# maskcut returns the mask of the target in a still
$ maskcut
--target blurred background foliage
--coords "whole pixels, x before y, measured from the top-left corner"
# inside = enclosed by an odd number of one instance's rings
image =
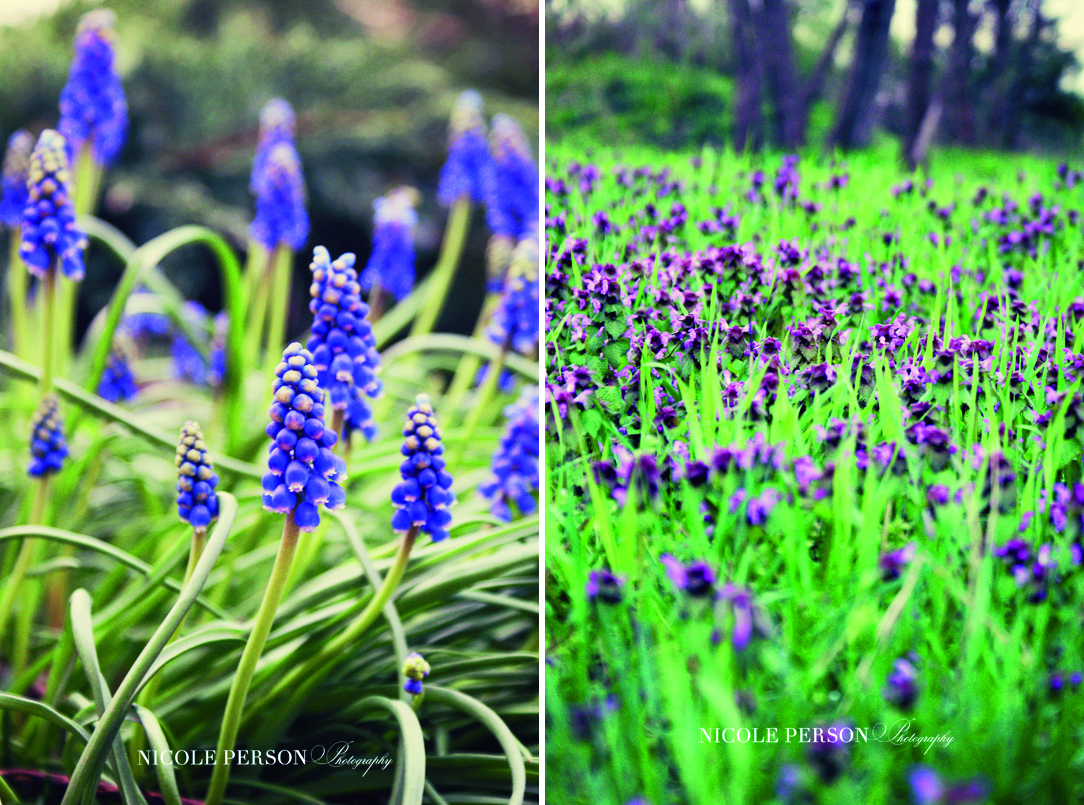
[[[805,144],[848,150],[899,139],[908,158],[924,121],[932,128],[930,140],[918,153],[921,162],[931,144],[1045,153],[1061,156],[1079,155],[1084,135],[1084,101],[1079,59],[1084,45],[1084,6],[1059,0],[596,0],[546,0],[546,135],[553,139],[571,135],[669,148],[730,144],[739,149],[767,146],[790,150]],[[744,91],[750,104],[740,108]]]
[[[435,263],[447,212],[436,203],[437,176],[444,160],[448,114],[459,91],[472,87],[483,93],[487,118],[502,111],[519,121],[531,142],[538,139],[538,4],[534,0],[112,0],[105,4],[118,14],[118,64],[129,102],[130,130],[119,164],[106,173],[98,214],[139,244],[184,222],[203,224],[224,233],[243,250],[253,209],[248,183],[260,108],[274,96],[290,101],[298,115],[297,143],[305,171],[312,231],[307,248],[298,254],[289,332],[298,333],[306,327],[310,248],[323,243],[333,255],[355,251],[362,266],[370,251],[373,200],[401,183],[420,190],[417,272],[422,277]],[[37,132],[58,122],[57,101],[71,62],[74,31],[81,15],[98,3],[68,2],[51,14],[0,29],[0,132],[5,138],[18,127]],[[467,333],[476,319],[484,293],[484,252],[489,232],[476,211],[456,285],[438,328]],[[214,311],[221,308],[219,284],[210,255],[195,247],[175,255],[162,267],[183,293]],[[79,331],[107,301],[122,267],[93,245],[80,295]]]

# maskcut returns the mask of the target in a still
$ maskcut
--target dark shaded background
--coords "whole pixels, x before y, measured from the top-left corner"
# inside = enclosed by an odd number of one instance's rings
[[[436,203],[437,176],[444,159],[448,113],[459,91],[471,87],[483,93],[487,118],[502,111],[518,119],[531,142],[538,142],[538,0],[114,0],[104,4],[118,14],[118,64],[129,103],[130,133],[119,162],[106,175],[97,213],[139,244],[180,224],[197,223],[224,233],[243,252],[253,208],[248,183],[260,109],[271,97],[286,97],[298,115],[297,143],[306,176],[312,230],[306,251],[296,256],[290,333],[300,333],[307,325],[308,265],[313,245],[324,244],[333,255],[353,250],[363,266],[371,247],[373,200],[398,184],[411,184],[422,193],[416,242],[419,277],[429,271],[437,257],[447,211]],[[0,136],[24,126],[35,133],[58,122],[58,99],[71,63],[74,32],[81,14],[102,4],[74,2],[25,26],[0,28]],[[489,234],[480,212],[475,212],[462,266],[438,329],[471,332],[483,296],[484,250]],[[196,247],[173,254],[162,267],[183,293],[215,311],[221,307],[220,283],[210,255]],[[80,295],[79,332],[108,300],[122,267],[100,249],[92,246]]]

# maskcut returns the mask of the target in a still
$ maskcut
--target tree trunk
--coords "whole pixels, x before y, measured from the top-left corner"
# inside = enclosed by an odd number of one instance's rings
[[[831,35],[825,48],[813,71],[806,81],[803,88],[797,127],[801,142],[805,143],[809,114],[812,106],[822,96],[826,80],[834,60],[836,51],[850,24],[851,6],[849,2],[845,7],[842,15]]]
[[[938,21],[938,0],[918,0],[916,10],[916,31],[910,61],[907,91],[904,145],[904,155],[910,169],[915,169],[914,155],[916,142],[930,103],[930,90],[933,73],[934,37]]]
[[[733,112],[733,139],[735,151],[741,152],[748,148],[758,151],[763,143],[761,104],[761,81],[759,65],[759,55],[756,48],[757,32],[752,13],[748,0],[729,0],[730,19],[733,39],[736,45],[737,64],[736,69],[738,87]]]
[[[1034,49],[1038,44],[1045,22],[1040,10],[1041,0],[1030,0],[1028,7],[1031,12],[1031,23],[1027,39],[1020,45],[1015,71],[1015,75],[1005,105],[1005,115],[1001,141],[1002,149],[1015,150],[1019,145],[1019,135],[1024,103],[1024,98],[1032,67]]]
[[[968,0],[953,0],[954,15],[953,19],[954,37],[951,49],[948,81],[949,89],[947,107],[950,113],[948,119],[952,140],[968,146],[977,144],[971,63],[973,55],[973,39],[978,16],[970,13]]]
[[[889,28],[896,0],[865,0],[855,45],[855,53],[849,79],[838,111],[836,124],[830,139],[830,145],[848,150],[868,144],[872,126],[872,111],[887,51]]]
[[[768,92],[773,108],[772,130],[775,143],[783,148],[792,149],[800,144],[801,138],[799,109],[801,101],[785,0],[761,0],[760,14],[755,16],[759,21],[759,50]]]

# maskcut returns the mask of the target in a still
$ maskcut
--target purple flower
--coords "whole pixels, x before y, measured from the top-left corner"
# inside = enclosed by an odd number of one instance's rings
[[[335,432],[324,425],[324,394],[317,382],[318,373],[311,354],[295,342],[285,348],[282,360],[275,369],[274,398],[266,431],[272,442],[269,453],[268,472],[262,479],[264,509],[282,514],[293,511],[297,526],[303,531],[313,531],[320,521],[318,507],[322,505],[331,511],[345,506],[345,493],[340,484],[346,477],[346,463],[331,450],[337,440]]]
[[[265,157],[262,177],[258,182],[254,174],[252,184],[258,188],[256,199],[256,213],[250,228],[250,236],[270,252],[281,243],[295,251],[301,250],[309,234],[309,221],[306,209],[306,194],[300,158],[292,142],[280,141],[271,146]]]
[[[487,218],[493,232],[506,231],[510,228],[502,219],[500,206],[496,201],[496,168],[487,144],[486,124],[482,114],[482,96],[475,91],[469,90],[462,92],[453,107],[449,131],[448,155],[439,177],[438,197],[441,204],[449,206],[462,196],[487,205]]]
[[[917,546],[915,542],[910,542],[901,548],[881,556],[878,563],[883,579],[887,581],[899,578],[902,572],[913,560],[917,550]]]
[[[189,421],[181,429],[175,460],[178,471],[177,494],[178,516],[198,531],[205,531],[208,525],[218,517],[219,506],[215,489],[219,481],[197,422]]]
[[[60,415],[56,396],[49,394],[42,402],[34,416],[30,446],[31,460],[27,473],[32,477],[41,477],[58,472],[68,454],[68,450],[63,431],[63,421]]]
[[[517,401],[503,410],[507,423],[492,462],[490,478],[478,487],[479,494],[491,502],[491,510],[497,518],[507,522],[513,519],[509,503],[514,503],[522,514],[527,514],[536,510],[537,506],[534,496],[539,487],[539,441],[538,386],[530,385],[523,388]]]
[[[28,197],[28,177],[30,166],[30,159],[34,144],[33,138],[26,130],[18,130],[10,136],[0,172],[0,223],[12,228],[21,224]]]
[[[57,261],[66,278],[79,282],[84,276],[83,252],[87,243],[85,236],[76,226],[74,209],[70,196],[70,171],[65,138],[55,130],[47,129],[42,132],[31,154],[28,178],[28,200],[23,213],[20,256],[34,275],[42,278]]]
[[[750,500],[747,507],[747,518],[750,525],[759,526],[765,524],[771,512],[782,499],[781,493],[775,489],[770,487],[763,490],[760,495]]]
[[[496,179],[496,203],[501,210],[500,220],[503,231],[494,230],[494,234],[505,235],[514,239],[525,237],[529,233],[537,230],[538,218],[538,167],[529,145],[518,123],[508,115],[498,114],[493,117],[490,144],[495,163]]]
[[[663,554],[660,558],[666,569],[668,575],[678,589],[694,597],[707,597],[714,594],[715,574],[708,564],[702,561],[695,561],[687,565],[680,562],[669,554]]]
[[[984,801],[987,795],[987,787],[981,780],[976,779],[950,785],[945,783],[937,772],[926,766],[918,766],[910,771],[909,780],[916,805],[965,805],[969,803],[978,803]]]
[[[728,582],[718,593],[718,605],[729,610],[733,619],[732,642],[736,650],[743,651],[747,648],[754,633],[765,637],[770,634],[770,628],[766,617],[754,600],[752,592],[747,589],[738,587]]]
[[[441,430],[437,424],[433,408],[427,394],[417,394],[415,404],[407,411],[407,420],[403,429],[404,442],[400,452],[406,457],[400,466],[402,482],[393,489],[391,499],[397,508],[392,519],[392,528],[398,532],[408,532],[412,527],[429,534],[434,543],[447,539],[452,518],[449,508],[457,502],[452,488],[453,478],[446,468]]]
[[[414,285],[415,277],[415,255],[413,238],[418,218],[413,206],[417,203],[418,193],[413,188],[401,187],[374,201],[374,229],[372,253],[359,279],[362,290],[370,292],[374,283],[389,292],[397,301],[409,294]]]
[[[585,593],[588,601],[599,601],[609,604],[621,603],[622,597],[621,589],[625,583],[624,579],[612,573],[607,569],[591,570],[586,586]]]
[[[892,672],[888,675],[884,696],[886,700],[903,710],[908,710],[912,708],[918,693],[915,667],[906,659],[900,658],[895,661]]]
[[[125,141],[128,123],[126,98],[114,63],[115,13],[106,9],[98,9],[83,15],[75,36],[75,55],[66,85],[60,95],[60,120],[58,128],[67,141],[68,159],[72,160],[88,142],[94,159],[100,166],[114,163]]]

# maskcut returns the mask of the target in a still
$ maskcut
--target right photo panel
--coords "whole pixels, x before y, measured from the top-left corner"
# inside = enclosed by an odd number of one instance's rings
[[[1084,203],[1084,6],[1055,0],[608,0],[551,0],[546,3],[544,218],[545,690],[546,802],[553,805],[1050,803],[1084,802],[1084,522],[1084,240],[1079,215]]]

